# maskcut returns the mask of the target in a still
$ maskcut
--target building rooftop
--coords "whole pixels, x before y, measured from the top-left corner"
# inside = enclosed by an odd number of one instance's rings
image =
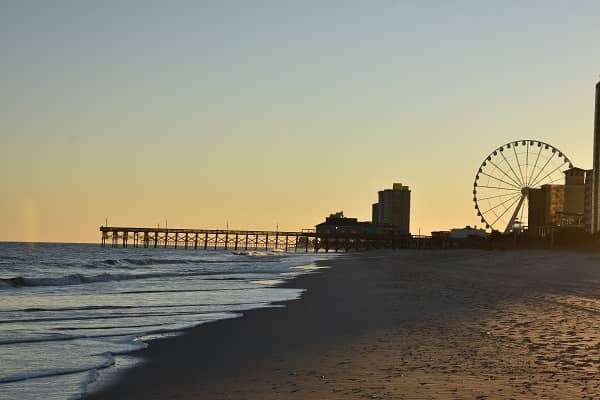
[[[564,173],[571,172],[584,172],[587,170],[577,167],[572,167],[564,171]]]

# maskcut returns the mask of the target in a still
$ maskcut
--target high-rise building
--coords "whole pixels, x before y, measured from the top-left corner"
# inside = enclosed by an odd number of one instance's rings
[[[405,186],[399,183],[395,183],[392,189],[381,190],[378,194],[378,202],[372,206],[373,215],[372,220],[373,223],[381,226],[387,226],[395,228],[400,232],[406,234],[410,234],[410,206],[411,192],[408,186]]]
[[[595,110],[594,141],[593,160],[592,203],[592,209],[591,213],[592,225],[592,233],[597,233],[600,229],[600,81],[596,86]]]
[[[529,194],[528,223],[529,232],[539,236],[546,236],[548,229],[558,224],[557,215],[564,209],[565,193],[565,185],[544,185],[538,189],[530,189]]]
[[[586,170],[585,183],[584,216],[584,226],[587,233],[592,233],[593,225],[593,178],[593,174],[594,170]]]

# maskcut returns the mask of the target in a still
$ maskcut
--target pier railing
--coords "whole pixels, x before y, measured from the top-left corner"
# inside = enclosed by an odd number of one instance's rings
[[[431,237],[421,236],[399,235],[369,235],[350,233],[325,234],[306,230],[298,232],[290,231],[281,231],[201,229],[152,228],[134,227],[109,227],[101,226],[101,246],[124,247],[191,249],[199,250],[220,249],[239,251],[256,250],[271,250],[291,252],[348,251],[362,251],[381,248],[430,248],[436,246]]]

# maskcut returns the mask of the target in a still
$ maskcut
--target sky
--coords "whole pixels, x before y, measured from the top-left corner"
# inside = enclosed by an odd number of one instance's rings
[[[58,1],[3,0],[0,9],[0,241],[99,242],[99,225],[128,226],[160,226],[181,227],[295,230],[312,227],[330,213],[341,210],[347,215],[368,221],[378,191],[400,181],[412,189],[412,233],[478,224],[471,195],[474,174],[489,151],[509,141],[527,138],[543,140],[561,149],[579,167],[592,168],[594,85],[600,78],[600,2],[592,1],[324,1]]]

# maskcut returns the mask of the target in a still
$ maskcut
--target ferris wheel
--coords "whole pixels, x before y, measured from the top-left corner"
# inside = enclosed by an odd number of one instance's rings
[[[564,180],[564,170],[573,167],[572,163],[562,152],[552,145],[536,140],[518,140],[501,146],[492,152],[482,163],[475,176],[473,192],[473,199],[477,213],[487,229],[509,233],[527,226],[530,191],[539,188],[544,185],[553,184]]]

